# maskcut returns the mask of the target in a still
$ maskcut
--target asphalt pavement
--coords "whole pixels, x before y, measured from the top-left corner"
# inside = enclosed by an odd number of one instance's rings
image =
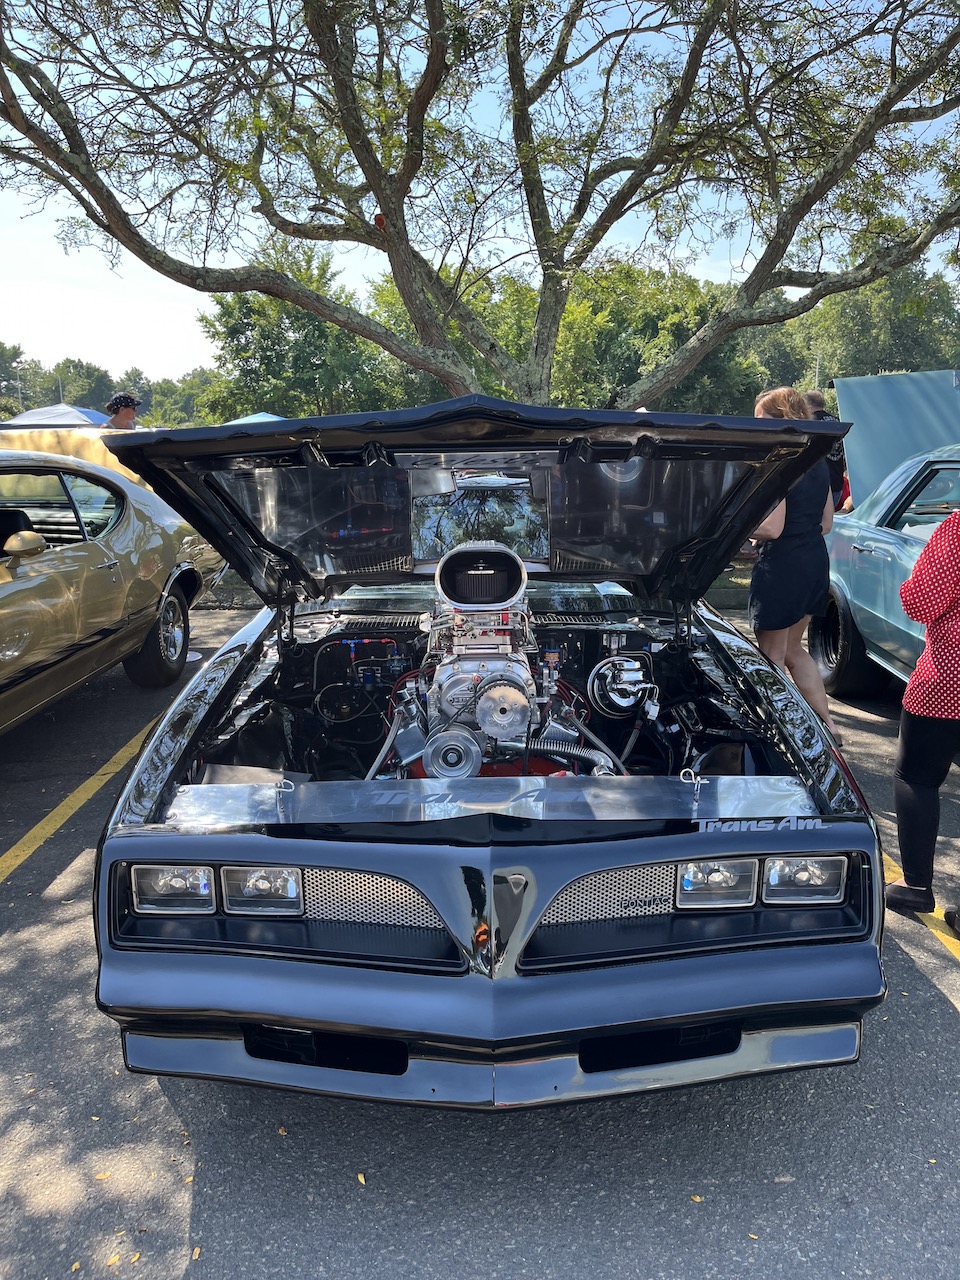
[[[889,916],[884,952],[891,997],[867,1018],[862,1060],[854,1066],[763,1077],[615,1100],[492,1115],[374,1105],[206,1082],[132,1076],[123,1069],[118,1032],[94,1007],[96,959],[89,896],[96,841],[126,767],[123,755],[171,694],[136,689],[116,670],[0,740],[0,954],[5,1010],[0,1027],[0,1273],[3,1280],[133,1276],[146,1280],[251,1280],[280,1275],[298,1280],[449,1280],[594,1280],[835,1280],[842,1278],[954,1280],[960,1161],[960,1092],[954,1058],[960,1003],[960,961],[942,936],[917,919]],[[899,700],[894,687],[884,699],[834,705],[849,761],[875,813],[888,854],[896,855],[891,778]],[[960,900],[960,791],[955,770],[945,788],[938,889],[945,901]],[[194,649],[203,658],[240,623],[240,614],[227,610],[195,613]]]

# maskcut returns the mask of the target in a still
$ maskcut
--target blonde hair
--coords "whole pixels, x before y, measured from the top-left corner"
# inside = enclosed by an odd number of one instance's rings
[[[768,417],[796,420],[810,419],[812,415],[809,407],[802,396],[792,387],[785,386],[761,393],[755,403],[755,415],[760,416],[761,412]]]

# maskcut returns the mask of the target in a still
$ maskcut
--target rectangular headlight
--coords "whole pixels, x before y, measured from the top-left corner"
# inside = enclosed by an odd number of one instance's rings
[[[837,903],[843,900],[845,893],[848,859],[842,856],[805,856],[770,859],[765,860],[762,893],[763,902],[772,905],[809,905]]]
[[[301,872],[299,868],[270,866],[248,867],[223,867],[221,873],[224,909],[227,913],[265,915],[303,915],[304,907]]]
[[[677,891],[677,908],[724,908],[753,906],[756,900],[759,871],[759,859],[712,860],[682,863],[678,868]]]
[[[131,882],[134,912],[141,913],[211,914],[216,908],[212,867],[199,865],[178,866],[172,865],[136,865],[131,868]]]

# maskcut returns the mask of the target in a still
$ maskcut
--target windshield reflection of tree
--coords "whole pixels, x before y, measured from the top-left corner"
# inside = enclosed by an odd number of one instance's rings
[[[452,548],[465,542],[488,541],[502,543],[525,557],[542,560],[547,554],[547,536],[544,506],[534,502],[528,489],[505,489],[491,490],[472,488],[449,494],[417,498],[414,504],[414,554],[417,559],[426,560],[436,559]]]

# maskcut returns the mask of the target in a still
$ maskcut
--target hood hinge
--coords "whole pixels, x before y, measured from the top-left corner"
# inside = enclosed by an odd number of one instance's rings
[[[691,646],[693,637],[693,605],[689,599],[685,599],[682,606],[677,600],[673,601],[674,640],[678,647]]]
[[[295,641],[295,619],[296,599],[292,599],[285,605],[285,583],[282,573],[277,578],[277,593],[275,606],[278,623],[276,632],[277,638],[278,652],[281,657],[286,647]]]

